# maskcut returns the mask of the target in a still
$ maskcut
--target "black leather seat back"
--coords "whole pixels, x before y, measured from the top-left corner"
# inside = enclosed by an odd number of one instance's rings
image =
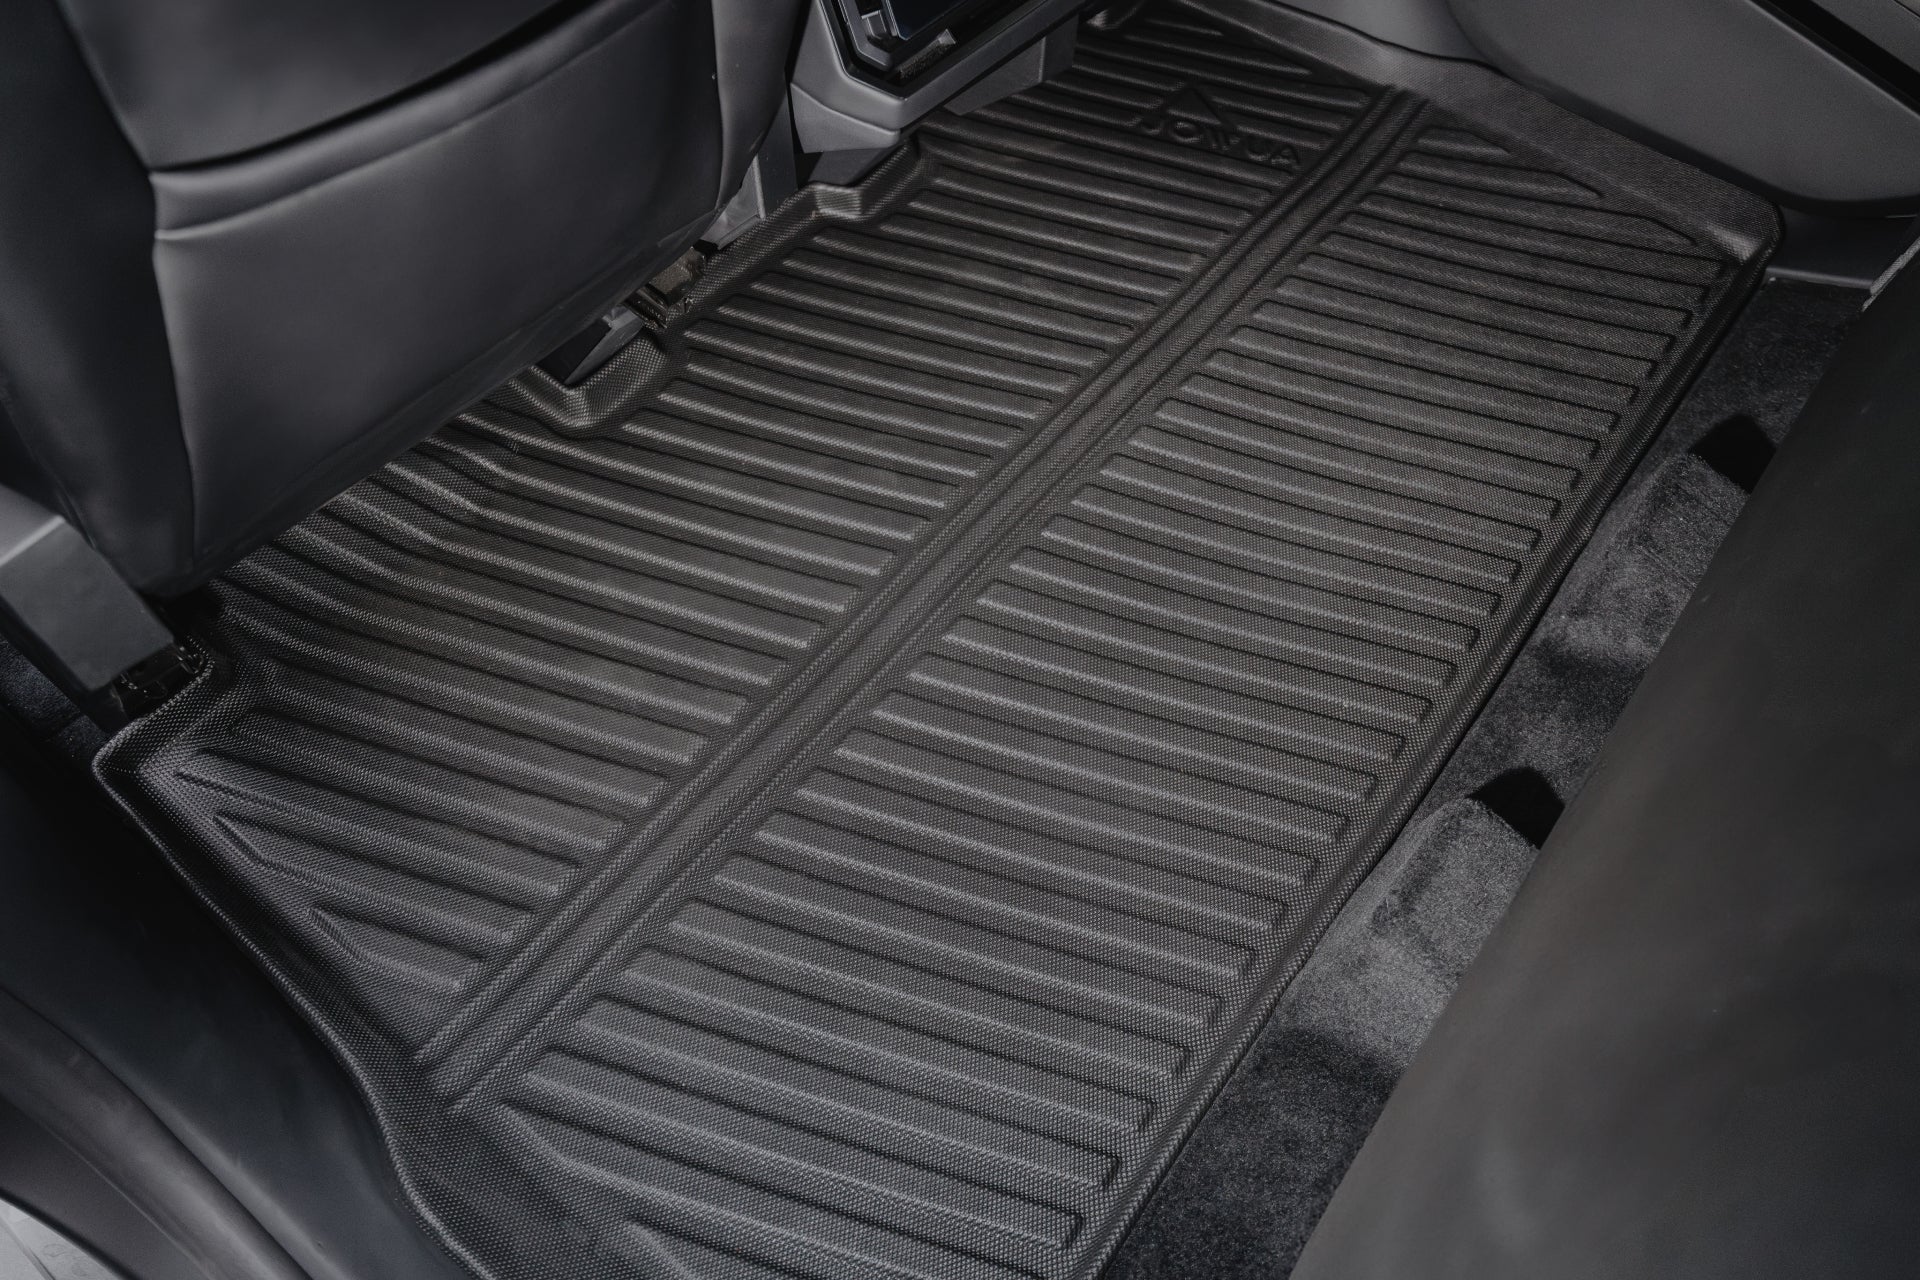
[[[202,163],[274,144],[401,94],[519,36],[527,25],[575,7],[552,0],[464,0],[460,3],[394,3],[388,0],[178,0],[58,0],[105,98],[136,153],[155,169]]]
[[[798,0],[598,0],[554,6],[531,0],[253,5],[221,0],[158,6],[113,0],[21,0],[0,53],[0,121],[9,180],[0,196],[0,385],[11,429],[0,449],[0,477],[73,520],[136,587],[162,595],[187,589],[286,526],[551,347],[690,243],[734,190],[778,103]]]

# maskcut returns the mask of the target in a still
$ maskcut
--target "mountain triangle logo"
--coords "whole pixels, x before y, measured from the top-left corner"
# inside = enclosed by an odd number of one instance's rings
[[[1162,138],[1174,143],[1293,172],[1299,168],[1299,155],[1292,145],[1245,130],[1197,85],[1185,83],[1157,107],[1141,117],[1136,127],[1147,136]]]

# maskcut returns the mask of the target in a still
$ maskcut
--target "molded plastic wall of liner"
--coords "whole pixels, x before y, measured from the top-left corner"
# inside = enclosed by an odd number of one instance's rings
[[[141,1280],[207,1280],[206,1273],[121,1192],[33,1118],[0,1095],[0,1196],[86,1249],[88,1253]],[[0,1275],[19,1280],[22,1272],[8,1269],[18,1255],[9,1253],[7,1227],[0,1223]],[[45,1273],[28,1270],[23,1274],[31,1280]]]
[[[1452,0],[1453,9],[1467,35],[1496,66],[1567,105],[1791,206],[1842,213],[1898,213],[1920,209],[1920,115],[1861,72],[1751,0],[1613,0],[1606,4],[1570,4],[1562,0]]]

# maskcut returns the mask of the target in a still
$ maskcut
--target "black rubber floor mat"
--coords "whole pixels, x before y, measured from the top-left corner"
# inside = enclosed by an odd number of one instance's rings
[[[1272,1000],[1416,800],[1630,463],[1750,286],[1773,231],[1764,205],[1582,123],[1479,69],[1422,60],[1247,3],[1173,12],[1084,44],[1059,81],[965,118],[944,118],[859,190],[806,197],[722,257],[659,350],[637,349],[578,394],[526,378],[253,557],[216,586],[209,676],[109,748],[102,775],[334,1043],[378,1110],[400,1177],[423,1215],[476,1271],[493,1277],[1084,1277],[1094,1272]]]

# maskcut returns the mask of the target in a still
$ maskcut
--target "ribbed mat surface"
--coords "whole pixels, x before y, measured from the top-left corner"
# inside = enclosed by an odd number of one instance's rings
[[[1422,62],[1231,2],[1213,19],[1178,10],[1112,36],[1087,36],[1071,73],[967,118],[942,118],[860,190],[805,199],[723,257],[655,359],[637,350],[576,397],[523,380],[332,504],[216,584],[212,674],[111,747],[101,773],[325,1031],[371,1096],[418,1208],[476,1270],[495,1277],[1077,1277],[1093,1272],[1318,930],[1403,819],[1642,443],[1749,285],[1772,230],[1760,205],[1567,117],[1483,72]],[[1286,32],[1284,52],[1230,22]]]

